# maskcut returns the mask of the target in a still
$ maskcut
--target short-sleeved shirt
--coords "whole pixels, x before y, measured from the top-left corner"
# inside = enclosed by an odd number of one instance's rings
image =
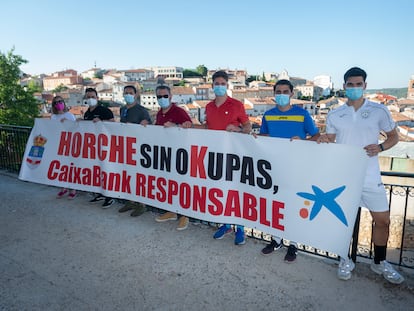
[[[84,116],[84,120],[92,120],[97,117],[98,118],[102,120],[109,120],[114,118],[114,116],[111,110],[108,108],[101,105],[97,105],[93,111],[90,111],[90,107],[85,113]]]
[[[236,126],[240,126],[246,123],[249,119],[245,111],[243,103],[231,97],[227,97],[226,101],[218,107],[216,106],[215,101],[212,101],[207,104],[205,112],[207,128],[215,130],[225,130],[228,125],[232,124]]]
[[[164,125],[167,121],[177,124],[181,124],[187,121],[191,121],[191,119],[187,112],[182,108],[173,103],[168,111],[164,113],[161,108],[157,113],[156,118],[156,125]]]
[[[147,109],[138,104],[137,104],[129,108],[125,106],[120,108],[120,122],[125,123],[133,123],[140,124],[142,120],[146,120],[151,124],[152,122],[150,116]]]
[[[304,109],[298,106],[294,105],[287,111],[280,111],[277,106],[265,112],[265,113],[262,119],[262,124],[260,130],[260,134],[267,134],[272,137],[289,138],[296,136],[298,136],[302,139],[306,139],[307,135],[313,136],[319,132],[314,122],[308,112]]]
[[[363,104],[356,112],[353,106],[345,104],[336,109],[330,111],[327,117],[326,134],[336,134],[336,143],[358,146],[362,148],[368,145],[378,143],[379,136],[381,131],[388,132],[392,131],[396,126],[387,107],[383,105],[365,100]],[[365,180],[365,185],[381,183],[380,169],[379,167],[378,156],[368,157],[367,174]]]
[[[65,112],[62,114],[52,114],[51,116],[51,120],[59,120],[66,119],[72,121],[76,121],[76,117],[71,113],[69,112]]]

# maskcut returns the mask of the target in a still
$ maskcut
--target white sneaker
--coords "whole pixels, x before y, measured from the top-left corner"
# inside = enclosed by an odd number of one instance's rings
[[[351,273],[355,267],[355,266],[354,262],[350,259],[346,258],[340,258],[340,261],[339,266],[337,272],[337,277],[342,280],[349,280],[351,277],[352,273]]]
[[[376,264],[373,260],[370,266],[371,270],[376,273],[381,275],[382,274],[385,279],[391,283],[396,284],[400,284],[404,281],[404,277],[397,272],[390,263],[389,263],[385,260],[380,262],[380,264]]]

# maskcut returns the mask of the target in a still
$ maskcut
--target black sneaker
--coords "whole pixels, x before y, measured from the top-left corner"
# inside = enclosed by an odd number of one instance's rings
[[[293,245],[289,245],[287,252],[287,253],[284,258],[285,262],[289,263],[293,263],[296,259],[297,253],[297,247]]]
[[[99,202],[104,200],[105,198],[103,195],[99,194],[97,195],[92,199],[88,202],[93,203]]]
[[[114,199],[110,198],[105,198],[105,202],[103,203],[102,208],[107,209],[105,208],[109,208],[114,202]]]
[[[282,247],[282,243],[278,243],[274,240],[272,239],[270,244],[266,245],[267,246],[263,248],[261,252],[265,255],[270,254],[274,251],[280,249]]]

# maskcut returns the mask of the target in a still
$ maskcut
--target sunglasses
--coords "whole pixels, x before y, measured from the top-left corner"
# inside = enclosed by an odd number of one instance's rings
[[[169,95],[167,94],[165,95],[159,95],[155,96],[158,98],[156,99],[165,98],[169,98]]]

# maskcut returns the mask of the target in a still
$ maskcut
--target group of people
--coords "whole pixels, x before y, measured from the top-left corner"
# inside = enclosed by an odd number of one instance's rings
[[[398,143],[398,134],[395,123],[386,107],[363,98],[366,87],[366,73],[362,68],[352,67],[344,75],[344,86],[347,103],[329,113],[327,118],[326,133],[321,134],[307,111],[299,106],[291,105],[291,99],[294,94],[293,86],[289,80],[278,80],[274,86],[275,107],[264,113],[259,135],[283,138],[292,140],[299,139],[315,141],[317,143],[335,143],[353,145],[363,148],[369,158],[360,205],[369,209],[373,219],[374,259],[370,266],[375,273],[383,275],[385,279],[394,284],[401,284],[405,278],[386,261],[386,251],[389,234],[390,215],[384,186],[382,184],[378,159],[378,153],[391,148]],[[185,110],[172,103],[171,89],[166,85],[158,85],[155,91],[159,107],[154,124],[166,127],[177,126],[184,128],[194,128],[235,132],[247,134],[252,133],[252,126],[246,113],[243,103],[227,95],[229,77],[225,71],[217,71],[212,78],[212,87],[216,98],[208,103],[205,109],[205,123],[195,125]],[[152,124],[149,112],[139,104],[139,94],[134,86],[130,85],[124,87],[125,106],[120,109],[120,122],[125,123],[132,123],[144,125]],[[84,116],[84,120],[99,121],[114,121],[114,116],[110,109],[98,104],[98,95],[94,88],[86,88],[85,99],[89,107]],[[67,109],[62,97],[56,96],[52,103],[52,119],[74,121],[75,117]],[[177,230],[185,230],[189,223],[188,217],[171,212],[166,212],[155,218],[156,222],[178,221]],[[337,274],[339,279],[349,280],[356,264],[349,258],[340,258]],[[143,203],[128,201],[118,212],[126,212],[132,210],[131,216],[139,216],[147,210]],[[262,254],[267,255],[284,246],[283,237],[273,236],[270,243],[261,250]],[[284,259],[288,263],[295,262],[297,255],[297,244],[291,240]],[[231,224],[222,224],[213,235],[213,239],[222,239],[225,235],[233,232]],[[244,226],[235,225],[235,245],[245,245]],[[97,194],[90,202],[104,201],[103,208],[111,206],[113,199]],[[76,196],[76,190],[62,188],[56,197],[61,198],[68,193],[70,200]],[[386,133],[386,140],[378,144],[379,133]]]

